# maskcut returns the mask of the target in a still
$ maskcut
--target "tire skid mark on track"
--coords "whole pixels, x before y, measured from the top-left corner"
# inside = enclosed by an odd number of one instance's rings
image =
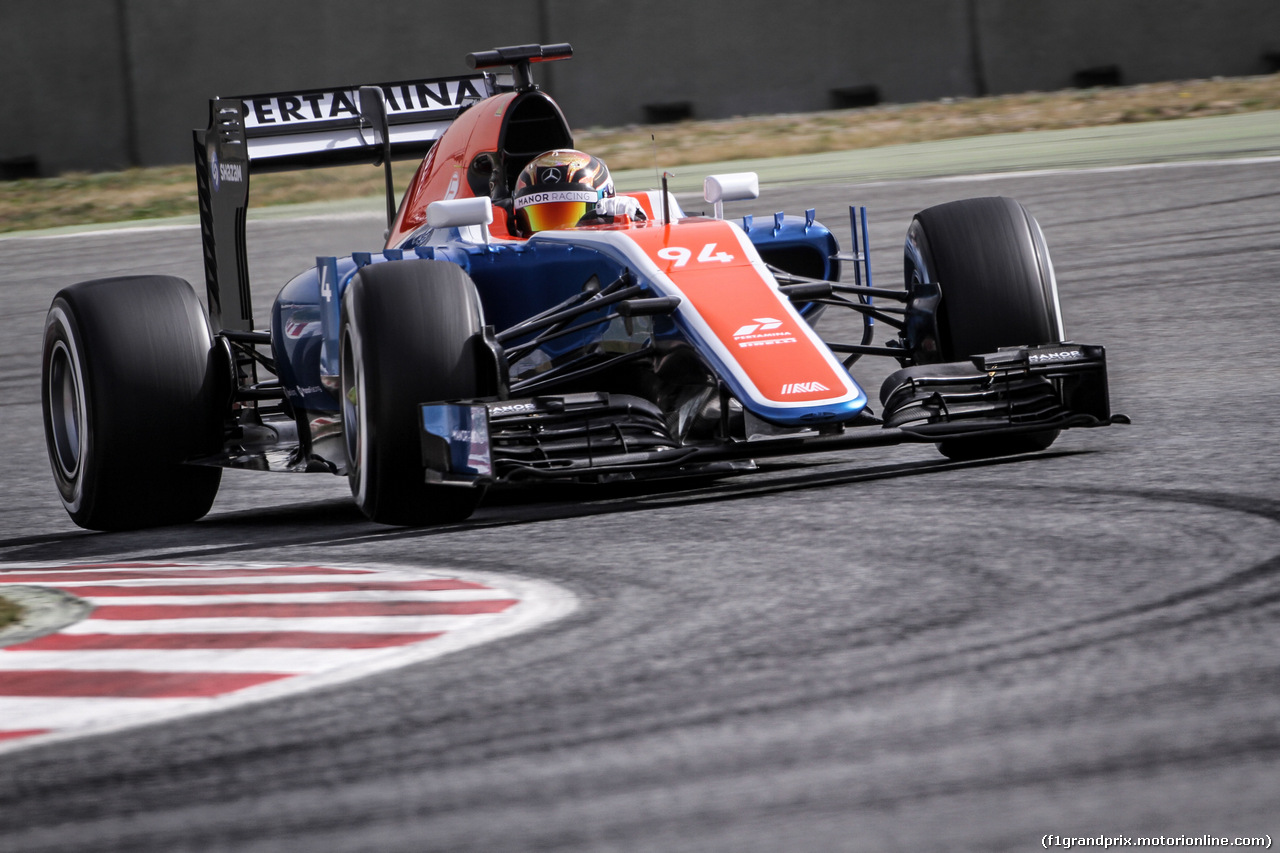
[[[1008,652],[966,661],[984,650],[978,647],[966,647],[943,653],[893,662],[891,666],[864,670],[847,670],[848,684],[823,691],[807,691],[803,697],[762,698],[758,696],[710,709],[701,707],[674,712],[659,721],[636,724],[624,718],[586,733],[574,733],[572,737],[540,741],[534,746],[514,746],[488,736],[481,740],[455,740],[450,746],[459,753],[477,747],[508,757],[563,748],[576,748],[679,732],[693,727],[720,725],[727,719],[744,720],[754,715],[775,715],[788,711],[813,712],[823,708],[839,709],[886,691],[920,688],[957,676],[1067,654],[1114,641],[1152,635],[1153,630],[1170,631],[1219,617],[1235,615],[1242,607],[1233,607],[1143,626],[1042,649],[1023,651],[1007,648],[1018,643],[1018,638],[990,647]],[[1213,766],[1228,763],[1240,755],[1257,759],[1280,755],[1280,735],[1268,732],[1256,735],[1242,745],[1237,735],[1223,736],[1222,742],[1205,742],[1172,755],[1163,745],[1157,751],[1138,744],[1130,751],[1110,757],[1101,767],[1096,761],[1083,761],[1065,777],[1118,774],[1174,764],[1190,766]],[[953,791],[994,790],[1015,790],[1024,785],[1060,783],[1064,777],[1061,766],[1041,773],[1027,772],[1017,777],[989,779],[975,785],[971,778]],[[457,765],[440,760],[436,769],[443,771]],[[901,798],[909,801],[920,795],[921,791]],[[1265,604],[1280,604],[1279,595]],[[941,788],[929,796],[947,794]],[[885,804],[897,802],[899,798],[890,797]]]
[[[1280,553],[1220,579],[1154,600],[985,642],[971,643],[932,653],[912,655],[868,667],[843,669],[842,680],[823,690],[809,690],[801,697],[750,697],[717,707],[681,709],[660,721],[636,725],[622,718],[587,735],[580,732],[560,743],[539,742],[537,750],[615,741],[674,732],[693,726],[718,724],[727,719],[789,711],[812,711],[821,706],[846,707],[855,700],[888,691],[921,688],[949,678],[1069,654],[1115,642],[1176,631],[1191,626],[1280,607],[1280,585],[1251,592],[1237,600],[1218,602],[1217,595],[1280,579]],[[1102,767],[1083,764],[1072,776],[1120,774],[1175,762],[1187,766],[1214,766],[1230,761],[1233,755],[1246,754],[1255,757],[1280,755],[1280,735],[1264,733],[1250,739],[1247,747],[1205,743],[1175,756],[1165,751],[1157,755],[1143,748],[1115,757]],[[1249,514],[1280,524],[1280,502],[1215,492],[1144,490],[1110,490],[1109,494],[1160,503],[1186,503],[1211,509]],[[1040,492],[1036,487],[992,485],[954,486],[955,490],[979,493],[1006,492]],[[1016,789],[1018,785],[1054,782],[1055,775],[1025,774],[1018,783],[1006,780],[991,784],[990,790]],[[454,741],[455,749],[481,746],[506,755],[507,747],[487,736],[483,742]],[[1060,491],[1097,496],[1091,488],[1061,487]],[[1010,459],[968,463],[953,463],[953,467],[971,467]],[[861,645],[861,640],[850,636],[848,646]]]
[[[372,565],[353,566],[197,565],[122,562],[73,565],[10,565],[0,569],[0,581],[58,589],[97,606],[86,618],[55,633],[0,649],[0,752],[272,699],[406,665],[533,628],[568,614],[575,606],[574,596],[549,584],[504,575]]]
[[[1267,192],[1220,199],[1206,199],[1187,204],[1142,209],[1134,211],[1127,211],[1122,214],[1095,217],[1088,220],[1065,221],[1054,223],[1059,226],[1090,224],[1112,221],[1125,221],[1141,216],[1166,216],[1173,213],[1192,212],[1218,206],[1227,206],[1256,201],[1273,201],[1280,197],[1280,192]]]
[[[1053,656],[1157,631],[1169,631],[1200,623],[1280,605],[1280,553],[1222,578],[1152,600],[1096,614],[1088,618],[1070,621],[990,642],[972,644],[896,662],[894,669],[908,668],[908,672],[898,677],[875,679],[876,672],[863,672],[878,688],[890,683],[900,686],[923,683],[943,675]],[[1153,502],[1188,503],[1206,508],[1254,515],[1280,525],[1280,502],[1214,492],[1142,490],[1110,490],[1110,495],[1131,497]],[[994,655],[947,671],[912,675],[909,668],[984,655]],[[1041,641],[1094,629],[1111,627],[1100,632],[1043,648],[1027,648]],[[956,490],[988,493],[1002,491],[1037,491],[1026,486],[958,486]],[[1253,590],[1242,600],[1216,603],[1221,594],[1268,583],[1273,587]],[[1096,491],[1086,488],[1061,487],[1060,491],[1094,497]],[[1185,605],[1199,605],[1199,609],[1181,615],[1173,612]],[[866,691],[857,688],[838,694],[842,697]]]

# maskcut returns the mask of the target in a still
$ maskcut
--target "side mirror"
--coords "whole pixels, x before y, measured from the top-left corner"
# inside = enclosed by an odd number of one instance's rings
[[[715,205],[715,218],[723,220],[723,202],[754,199],[759,197],[759,183],[757,173],[752,172],[708,176],[704,180],[704,200]]]
[[[427,224],[433,228],[465,227],[475,225],[486,226],[493,222],[492,202],[488,196],[471,198],[443,200],[430,203],[427,208]],[[489,233],[487,227],[482,229],[485,243],[489,242]]]

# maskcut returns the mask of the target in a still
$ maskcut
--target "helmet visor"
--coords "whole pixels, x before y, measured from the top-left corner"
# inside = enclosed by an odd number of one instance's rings
[[[584,216],[594,211],[599,195],[597,191],[581,190],[560,190],[556,191],[535,191],[515,200],[516,213],[522,213],[530,232],[574,227]]]
[[[530,230],[534,232],[575,227],[580,220],[595,208],[594,203],[578,202],[546,202],[546,203],[530,205],[523,208]]]

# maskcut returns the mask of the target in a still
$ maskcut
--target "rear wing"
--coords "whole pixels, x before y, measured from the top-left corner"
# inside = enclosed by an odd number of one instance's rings
[[[279,171],[365,163],[375,165],[424,156],[453,120],[469,106],[499,91],[495,79],[490,73],[389,83],[366,87],[315,90],[211,99],[208,128],[193,131],[199,205],[209,311],[214,330],[253,331],[245,232],[250,172]]]

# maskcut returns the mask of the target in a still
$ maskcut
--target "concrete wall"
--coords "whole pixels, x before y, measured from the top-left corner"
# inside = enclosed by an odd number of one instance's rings
[[[19,170],[28,159],[37,160],[45,174],[69,167],[104,168],[128,164],[130,156],[123,118],[126,113],[123,59],[113,3],[72,3],[47,0],[1,0],[0,11],[0,171],[9,163]]]
[[[736,0],[730,3],[681,0],[648,0],[644,3],[552,2],[548,25],[554,39],[570,41],[577,51],[571,67],[557,67],[554,92],[573,121],[608,126],[645,121],[644,105],[690,103],[695,118],[725,117],[742,114],[823,110],[835,106],[831,90],[874,86],[884,101],[905,102],[972,93],[965,3],[952,0],[897,0],[893,2],[830,2],[826,0]],[[601,39],[599,32],[617,34]]]
[[[0,5],[0,174],[20,172],[26,158],[36,158],[40,173],[183,162],[190,157],[190,129],[206,122],[207,97],[463,73],[465,52],[505,44],[569,40],[577,51],[572,62],[539,66],[537,76],[561,103],[574,127],[643,123],[654,109],[686,108],[695,119],[838,107],[838,91],[896,102],[1071,86],[1080,70],[1115,65],[1125,83],[1202,76],[1252,74],[1274,70],[1263,56],[1280,53],[1279,0],[632,0],[217,0],[1,0]]]
[[[1266,54],[1280,55],[1280,0],[1067,0],[1061,3],[1044,0],[978,0],[977,12],[981,62],[992,94],[1071,87],[1075,71],[1108,66],[1118,67],[1123,85],[1165,80],[1262,74],[1279,70]]]
[[[126,5],[134,66],[138,126],[160,131],[140,134],[139,153],[144,164],[190,159],[190,128],[206,125],[208,96],[246,94],[468,73],[463,60],[466,52],[496,45],[538,41],[534,5],[526,0],[484,0],[487,16],[468,11],[479,4],[427,2],[420,0],[305,0],[286,2],[275,0],[128,0]]]

